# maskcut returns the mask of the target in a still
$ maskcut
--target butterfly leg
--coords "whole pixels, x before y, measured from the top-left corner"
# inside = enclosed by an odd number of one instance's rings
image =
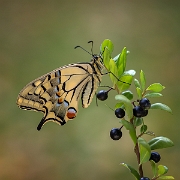
[[[131,84],[120,80],[120,79],[111,72],[105,72],[107,73],[103,73],[102,75],[111,74],[118,80],[116,81],[119,81],[126,84],[131,85]]]

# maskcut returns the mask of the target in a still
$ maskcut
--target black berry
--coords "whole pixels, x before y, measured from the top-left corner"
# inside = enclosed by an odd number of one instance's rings
[[[143,177],[139,180],[151,180],[147,177]]]
[[[149,160],[153,160],[156,164],[157,163],[160,161],[161,157],[159,153],[155,152],[151,152],[151,155]]]
[[[144,109],[146,109],[144,110],[150,109],[151,105],[150,101],[146,98],[144,98],[139,101],[139,105]]]
[[[97,93],[96,97],[100,100],[103,101],[107,99],[108,97],[108,91],[102,90],[101,90]]]
[[[148,110],[144,110],[142,107],[138,106],[137,106],[133,108],[133,115],[136,117],[142,117],[147,116],[148,112]]]
[[[110,137],[114,140],[119,140],[122,136],[122,132],[120,128],[113,128],[110,132]]]
[[[125,109],[119,108],[115,110],[115,114],[117,118],[123,118],[125,115],[125,111],[123,110]]]

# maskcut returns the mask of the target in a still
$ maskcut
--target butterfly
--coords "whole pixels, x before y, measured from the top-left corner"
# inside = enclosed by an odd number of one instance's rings
[[[87,52],[93,56],[90,62],[78,63],[60,67],[34,80],[25,86],[20,92],[17,99],[17,104],[19,108],[26,110],[30,110],[39,111],[45,114],[37,127],[37,130],[40,130],[45,123],[51,121],[58,123],[60,125],[64,125],[69,120],[73,120],[77,116],[78,110],[78,101],[81,100],[82,107],[86,108],[89,106],[96,91],[101,82],[101,79],[103,74],[102,72],[104,68],[102,56],[93,54],[92,49],[91,50],[92,53]],[[92,48],[94,42],[90,41],[87,43],[92,43]],[[76,46],[75,48],[79,47],[85,50],[80,46]]]

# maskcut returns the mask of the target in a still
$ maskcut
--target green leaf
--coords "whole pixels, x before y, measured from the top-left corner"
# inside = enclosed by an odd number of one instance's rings
[[[122,76],[118,82],[116,84],[118,88],[119,92],[122,92],[128,89],[129,89],[130,85],[131,85],[132,79],[134,77],[130,76]]]
[[[140,129],[141,134],[142,133],[145,133],[147,130],[147,125],[142,125]]]
[[[143,118],[138,118],[136,117],[135,116],[134,121],[133,123],[135,127],[140,126],[143,122]]]
[[[157,165],[154,161],[150,160],[150,162],[152,169],[154,177],[158,176],[157,175],[158,170]]]
[[[133,128],[129,130],[129,133],[131,138],[134,143],[134,146],[137,142],[137,138],[135,128],[134,129],[133,124],[132,126]]]
[[[146,80],[144,72],[141,70],[140,73],[140,79],[142,90],[143,92],[145,90],[146,84]]]
[[[110,64],[110,54],[109,50],[105,47],[103,55],[103,63],[106,69],[109,71],[110,67],[109,62]]]
[[[156,137],[150,140],[148,143],[150,146],[151,150],[159,149],[166,148],[174,146],[174,143],[169,139],[165,137],[159,136],[161,137]]]
[[[138,80],[136,79],[134,79],[134,82],[136,89],[137,87],[141,89],[141,86]]]
[[[128,75],[124,76],[121,76],[120,80],[116,83],[117,86],[120,92],[122,92],[128,89],[129,89],[130,86],[133,78],[132,76],[126,76]]]
[[[136,179],[137,180],[141,179],[140,178],[140,176],[138,172],[133,168],[129,165],[124,163],[122,163],[120,164],[127,168]]]
[[[157,92],[161,92],[165,87],[163,86],[159,83],[153,83],[155,84],[151,84],[146,90],[146,91],[150,90],[149,91]]]
[[[151,153],[151,150],[149,144],[142,138],[138,138],[139,147],[140,151],[140,164],[144,163],[148,161],[149,161]]]
[[[142,99],[142,90],[138,87],[136,87],[137,94],[139,99]]]
[[[166,174],[168,172],[168,168],[166,166],[160,165],[158,167],[158,176],[160,176]]]
[[[131,130],[133,128],[131,123],[128,121],[124,119],[120,119],[120,122],[127,130]]]
[[[113,44],[109,39],[105,39],[101,45],[100,47],[100,51],[103,57],[103,62],[106,69],[109,70],[109,63],[111,56],[112,53],[114,48]]]
[[[105,39],[101,45],[100,48],[100,52],[103,53],[106,47],[108,48],[109,52],[110,56],[111,55],[114,49],[114,46],[111,40],[107,39]]]
[[[118,76],[118,72],[116,64],[113,59],[110,59],[109,64],[109,71],[112,73],[109,73],[111,80],[113,83],[114,84],[116,84],[118,80],[117,78]]]
[[[124,47],[117,61],[116,62],[118,69],[118,77],[120,77],[123,73],[125,71],[127,58],[127,51],[126,47]]]
[[[130,120],[133,116],[133,107],[131,102],[128,98],[123,95],[117,95],[116,94],[115,99],[118,100],[123,103],[126,111],[127,115],[129,118]]]
[[[129,99],[129,100],[133,99],[133,93],[129,90],[122,92],[122,96],[123,95]]]
[[[159,97],[164,96],[160,93],[156,93],[152,92],[151,93],[147,93],[144,97],[148,98],[151,97]]]
[[[130,136],[134,143],[135,145],[137,141],[136,132],[134,126],[128,121],[124,119],[122,119],[121,118],[120,123],[123,124],[126,129],[130,131],[129,132]]]
[[[134,76],[136,72],[133,70],[127,70],[129,71],[125,71],[121,77],[120,76],[119,80],[116,85],[117,85],[118,88],[120,92],[124,91],[128,89],[129,89],[130,86],[132,82],[133,78],[133,76]]]
[[[156,179],[158,180],[172,180],[176,179],[172,176],[162,176],[158,178]]]
[[[166,105],[161,103],[153,103],[155,104],[151,104],[151,109],[159,109],[164,110],[172,114],[172,110]]]
[[[115,109],[119,108],[123,108],[121,107],[125,105],[121,102],[119,104],[118,102],[115,106]]]

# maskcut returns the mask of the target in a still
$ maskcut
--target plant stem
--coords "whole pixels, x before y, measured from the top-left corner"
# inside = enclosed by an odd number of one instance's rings
[[[142,164],[140,164],[140,154],[138,142],[137,141],[134,149],[134,151],[137,157],[138,164],[140,177],[143,177],[143,171]],[[133,118],[131,118],[130,121],[131,124],[133,124]],[[138,141],[139,136],[136,135]],[[136,129],[136,128],[135,127],[135,129]]]
[[[139,171],[140,177],[143,177],[143,171],[142,164],[140,164],[140,155],[138,143],[136,143],[135,148],[134,150],[136,154],[139,167]]]

